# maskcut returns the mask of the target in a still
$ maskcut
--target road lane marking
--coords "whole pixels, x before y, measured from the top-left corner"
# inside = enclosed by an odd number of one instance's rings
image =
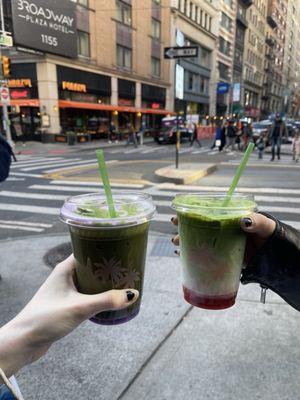
[[[66,185],[83,186],[87,186],[85,187],[91,186],[95,188],[103,187],[103,185],[99,183],[99,186],[97,183],[93,182],[78,181],[60,180],[54,180],[49,183],[52,185]],[[132,183],[128,184],[122,183],[117,183],[111,182],[111,186],[116,187],[122,188],[126,188],[130,189],[131,188],[136,189],[140,189],[144,188],[144,185],[140,184],[136,184]]]
[[[42,200],[65,201],[64,200],[66,199],[67,195],[59,195],[49,194],[29,193],[20,192],[6,191],[0,191],[0,196],[7,197],[18,198]]]
[[[49,207],[33,206],[29,205],[13,204],[9,203],[0,203],[0,210],[4,211],[25,212],[39,214],[54,215],[59,216],[60,209],[59,208]]]
[[[41,178],[44,176],[41,174],[32,174],[24,173],[10,172],[10,175],[15,176],[28,177]]]
[[[43,164],[51,162],[60,162],[58,161],[65,159],[62,157],[54,158],[50,158],[50,157],[48,158],[44,158],[36,160],[26,161],[20,161],[18,160],[15,165],[14,163],[12,166],[12,168],[30,166],[38,165],[39,164]]]
[[[87,164],[88,162],[95,161],[93,160],[78,161],[80,160],[79,158],[77,162],[76,160],[70,161],[57,162],[53,163],[50,162],[46,164],[40,164],[42,165],[26,168],[20,168],[21,171],[27,172],[36,170],[49,168],[53,167],[57,167],[61,166],[62,167],[72,165],[74,165],[74,167],[81,164]]]
[[[51,228],[54,225],[52,224],[40,223],[32,222],[28,222],[8,220],[0,220],[0,223],[5,224],[22,226],[33,227]]]
[[[0,224],[0,227],[4,229],[11,230],[19,230],[23,231],[38,232],[40,233],[44,231],[44,229],[29,227],[14,226],[2,224]]]

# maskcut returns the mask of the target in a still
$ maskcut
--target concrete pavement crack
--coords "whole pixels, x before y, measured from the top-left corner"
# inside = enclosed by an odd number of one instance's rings
[[[179,320],[175,325],[163,339],[157,346],[152,353],[144,362],[138,371],[134,376],[129,382],[125,388],[121,393],[116,400],[121,400],[142,373],[147,366],[159,351],[166,342],[177,329],[181,324],[183,321],[189,314],[194,307],[190,306],[188,309]]]

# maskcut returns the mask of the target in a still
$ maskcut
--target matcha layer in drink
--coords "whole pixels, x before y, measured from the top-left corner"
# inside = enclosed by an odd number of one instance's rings
[[[186,195],[178,195],[172,203],[177,212],[179,220],[180,248],[183,267],[183,290],[186,301],[195,306],[208,309],[224,309],[233,305],[237,294],[245,248],[246,236],[240,227],[240,219],[252,213],[257,206],[250,196],[235,194],[227,207],[223,206],[226,195],[208,194],[188,194]]]
[[[137,302],[125,309],[117,311],[105,311],[94,316],[91,320],[98,323],[110,325],[124,323],[135,317],[139,311],[142,295],[149,223],[155,210],[150,196],[142,194],[128,194],[115,196],[116,218],[110,218],[107,206],[104,199],[97,194],[78,196],[69,199],[65,204],[61,213],[62,219],[68,223],[71,237],[74,255],[77,263],[76,270],[76,284],[79,291],[86,294],[97,294],[112,289],[135,288],[141,293]]]

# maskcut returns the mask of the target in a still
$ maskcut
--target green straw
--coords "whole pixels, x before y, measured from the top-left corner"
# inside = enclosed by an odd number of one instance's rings
[[[112,218],[116,218],[117,216],[114,205],[112,194],[111,187],[107,171],[103,150],[97,150],[96,152],[99,168],[100,174],[103,184],[107,202],[110,216]]]
[[[255,145],[252,141],[248,146],[246,150],[238,168],[232,181],[231,185],[229,189],[226,197],[223,204],[226,208],[230,202],[233,194],[237,186],[241,176],[247,164],[249,157],[253,150],[255,146]]]

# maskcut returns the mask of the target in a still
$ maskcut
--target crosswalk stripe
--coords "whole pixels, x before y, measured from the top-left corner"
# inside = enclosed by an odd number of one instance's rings
[[[63,167],[52,169],[42,171],[45,173],[54,173],[60,171],[66,171],[71,170],[77,167],[79,163],[78,164],[69,166],[70,167]],[[83,163],[79,166],[83,168],[86,167],[97,167],[97,162],[93,162],[93,163]]]
[[[67,195],[59,195],[49,194],[29,193],[20,192],[4,191],[0,191],[0,196],[4,197],[19,198],[23,198],[41,200],[45,200],[62,201],[66,199]]]
[[[20,170],[25,172],[48,168],[55,167],[59,167],[59,166],[63,167],[65,166],[74,165],[74,167],[81,164],[85,164],[88,162],[94,161],[95,160],[78,161],[74,160],[72,161],[68,161],[52,163],[44,164],[38,166],[26,168],[21,168]],[[80,160],[82,159],[77,159]]]
[[[133,149],[124,151],[124,154],[128,154],[135,153],[139,150],[136,148]]]
[[[28,205],[24,205],[7,203],[0,203],[0,210],[6,211],[23,212],[34,213],[36,214],[57,215],[58,217],[60,209],[59,208],[49,207],[45,207]]]
[[[12,168],[30,166],[32,166],[45,163],[53,162],[57,162],[64,159],[62,158],[64,157],[57,157],[53,158],[44,158],[36,160],[26,161],[19,161],[15,164],[12,165]]]
[[[153,152],[164,151],[165,151],[165,148],[161,147],[157,147],[159,148],[152,148],[145,150],[144,150],[139,153],[144,154],[148,154]]]
[[[13,176],[29,177],[40,178],[44,176],[41,174],[32,174],[24,173],[10,172],[10,175]]]
[[[177,193],[182,192],[203,192],[201,191],[208,192],[222,192],[227,193],[229,187],[213,186],[190,186],[188,185],[182,186],[171,184],[163,184],[159,186],[159,189],[150,188],[145,190],[150,194],[154,193],[158,195],[163,191],[172,195],[177,192]],[[244,193],[248,193],[253,194],[251,193],[281,194],[300,195],[300,189],[288,189],[284,188],[280,189],[272,188],[244,187],[240,187],[237,192]]]
[[[23,181],[26,179],[24,178],[10,177],[9,177],[5,180],[8,181]]]
[[[15,225],[22,226],[37,227],[50,228],[54,225],[50,224],[42,223],[32,222],[28,222],[8,220],[0,220],[0,223],[4,224]]]
[[[32,231],[30,232],[39,232],[39,233],[44,231],[44,229],[29,227],[14,226],[10,225],[0,224],[0,227],[4,229],[11,230]]]
[[[73,186],[75,187],[69,186],[58,186],[52,185],[54,186],[46,185],[33,185],[29,187],[31,188],[29,189],[40,190],[54,191],[69,192],[82,192],[87,193],[98,192],[100,187],[101,188],[103,187],[100,185],[97,187],[91,187]]]
[[[50,182],[50,185],[62,185],[87,186],[85,187],[91,186],[99,189],[99,187],[103,187],[103,185],[99,183],[99,186],[97,183],[93,182],[78,181],[58,180],[54,180]],[[133,184],[117,183],[111,182],[111,186],[118,188],[125,188],[129,190],[134,189],[140,189],[144,188],[144,185],[140,184]]]

